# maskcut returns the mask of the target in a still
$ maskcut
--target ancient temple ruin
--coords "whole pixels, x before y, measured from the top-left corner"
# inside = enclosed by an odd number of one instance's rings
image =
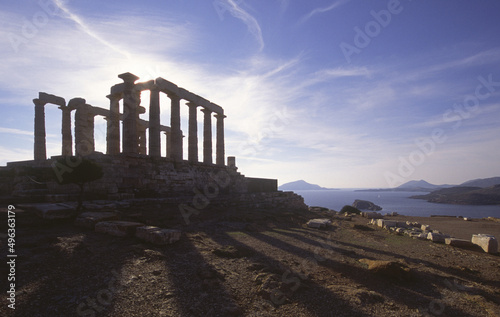
[[[94,116],[103,116],[107,122],[107,143],[106,154],[113,155],[121,153],[148,155],[152,157],[161,157],[161,132],[165,134],[167,147],[165,151],[165,157],[177,161],[183,161],[183,156],[181,122],[180,114],[181,100],[185,100],[189,110],[188,155],[188,162],[198,162],[197,111],[199,107],[204,114],[203,127],[203,164],[212,164],[213,147],[212,142],[212,114],[216,119],[216,164],[221,166],[225,165],[224,150],[224,110],[219,106],[201,97],[162,78],[140,83],[135,82],[140,78],[130,73],[125,73],[118,76],[124,82],[111,87],[110,93],[107,97],[110,101],[109,110],[89,105],[83,98],[73,98],[67,104],[64,98],[41,92],[38,98],[33,100],[35,105],[34,144],[34,160],[47,160],[44,106],[48,104],[58,105],[62,112],[62,145],[61,156],[73,155],[73,143],[71,117],[71,112],[75,110],[75,155],[87,156],[95,151],[94,130]],[[170,126],[160,125],[160,93],[164,93],[170,100]],[[145,113],[145,108],[141,106],[141,91],[150,90],[149,111],[149,121],[141,120],[138,115]],[[149,135],[149,145],[146,144],[146,130]],[[123,112],[120,112],[120,100],[122,104]],[[120,121],[122,125],[122,135],[120,135]]]
[[[71,172],[70,166],[62,170],[57,165],[58,160],[74,156],[87,158],[102,166],[103,177],[91,183],[86,189],[87,199],[110,201],[131,200],[152,199],[156,202],[201,208],[207,205],[228,207],[261,208],[305,208],[303,198],[291,192],[280,192],[277,188],[277,179],[248,178],[237,171],[234,157],[229,157],[225,165],[224,112],[222,107],[167,80],[159,78],[145,82],[137,82],[139,78],[131,73],[125,73],[118,76],[123,82],[112,86],[108,95],[109,109],[89,105],[84,98],[74,98],[67,101],[62,97],[41,92],[34,101],[34,160],[7,163],[7,167],[0,167],[0,198],[8,203],[21,202],[61,202],[75,200],[79,189],[75,184],[61,185],[56,180],[53,174]],[[62,145],[61,154],[48,158],[46,149],[45,106],[50,104],[58,106],[62,115]],[[106,134],[106,153],[95,152],[94,121],[96,116],[103,116],[107,123]],[[187,158],[183,157],[183,132],[181,128],[181,107],[184,103],[188,107]],[[198,109],[203,112],[203,160],[198,160]],[[147,101],[141,99],[141,93],[149,90],[149,120],[140,119],[140,115],[146,113]],[[170,121],[168,125],[160,120],[160,109],[170,110]],[[213,162],[212,125],[214,120],[216,125],[215,148],[215,162]],[[162,134],[166,137],[165,150],[160,147]],[[160,100],[170,100],[169,105],[160,105]],[[71,121],[74,110],[74,129]],[[163,92],[168,98],[159,98]]]

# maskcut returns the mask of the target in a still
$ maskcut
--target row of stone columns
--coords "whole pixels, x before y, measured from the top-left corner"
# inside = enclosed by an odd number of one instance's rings
[[[140,113],[144,113],[145,109],[140,104],[141,85],[151,91],[149,115],[149,141],[149,155],[155,157],[161,157],[161,145],[160,132],[164,130],[167,141],[166,156],[176,161],[181,161],[183,157],[182,140],[183,136],[180,127],[180,102],[181,98],[176,92],[162,90],[152,81],[145,84],[135,84],[139,77],[129,73],[118,75],[125,83],[112,87],[112,93],[106,97],[110,99],[110,107],[109,111],[87,105],[84,99],[74,97],[66,107],[64,99],[51,95],[40,93],[39,99],[34,99],[35,109],[35,135],[34,154],[35,160],[46,160],[46,139],[44,106],[48,103],[55,103],[62,111],[62,155],[72,155],[71,111],[76,109],[75,118],[75,142],[77,155],[86,155],[91,153],[95,150],[94,137],[94,116],[99,114],[105,116],[107,121],[107,154],[120,154],[120,121],[123,121],[122,142],[123,153],[147,154],[146,145],[146,125],[139,118]],[[215,113],[216,123],[216,165],[224,165],[224,114],[218,112],[188,100],[187,105],[189,109],[188,162],[198,162],[197,113],[197,109],[200,105],[204,114],[203,143],[203,163],[212,164],[212,113]],[[170,111],[170,128],[161,126],[160,121],[160,91],[166,93],[171,102]],[[123,116],[119,111],[119,102],[123,98]],[[216,111],[222,111],[220,107],[216,106]]]
[[[140,91],[135,83],[138,77],[129,73],[118,75],[124,81],[122,94],[118,96],[110,95],[111,104],[109,108],[116,108],[117,98],[123,97],[123,107],[124,111],[123,128],[123,152],[128,153],[137,153],[142,154],[136,140],[142,139],[137,129],[133,122],[139,118],[140,98]],[[147,88],[151,93],[150,100],[149,123],[149,155],[156,157],[161,157],[160,136],[160,89],[155,83],[151,83]],[[168,153],[168,157],[174,160],[178,161],[182,160],[182,132],[180,128],[180,103],[181,97],[175,93],[170,91],[165,91],[171,102],[171,132],[169,140],[167,144],[169,148]],[[189,108],[188,131],[188,161],[193,162],[198,162],[197,112],[199,105],[195,102],[188,100],[187,105]],[[204,121],[203,162],[207,164],[212,164],[212,146],[211,117],[212,111],[204,107]],[[222,114],[216,114],[217,126],[216,164],[224,166],[224,132],[223,119],[226,117]],[[110,143],[115,144],[120,142],[113,141]]]

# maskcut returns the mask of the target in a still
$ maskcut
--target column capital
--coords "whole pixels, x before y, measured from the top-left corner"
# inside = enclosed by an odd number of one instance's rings
[[[122,99],[122,94],[120,93],[111,93],[113,94],[106,95],[106,98],[110,99],[110,101],[114,101]]]
[[[213,111],[209,109],[205,108],[203,108],[200,110],[206,114],[211,114]]]
[[[160,91],[160,87],[155,83],[153,83],[149,85],[148,89],[151,91]]]
[[[140,78],[130,72],[126,72],[128,73],[124,73],[117,76],[122,79],[125,83],[130,83],[132,84]]]
[[[214,117],[219,118],[217,119],[222,119],[227,118],[227,116],[223,114],[217,113],[215,113]]]
[[[37,98],[33,99],[33,104],[34,102],[35,106],[42,106],[42,107],[46,105],[48,103],[45,101],[43,101]]]
[[[200,106],[196,103],[191,101],[187,101],[189,102],[186,102],[186,104],[188,107],[192,107],[196,108]]]

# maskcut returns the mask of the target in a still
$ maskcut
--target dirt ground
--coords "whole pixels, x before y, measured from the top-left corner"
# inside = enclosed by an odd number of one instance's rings
[[[138,220],[151,224],[181,229],[183,233],[180,241],[168,246],[154,246],[132,238],[113,237],[73,226],[71,222],[48,222],[39,220],[29,213],[18,210],[16,230],[16,310],[9,309],[5,293],[9,269],[7,265],[6,212],[0,213],[2,221],[0,250],[3,258],[0,272],[3,295],[0,308],[0,316],[294,316],[500,316],[500,256],[487,254],[479,250],[466,250],[397,235],[366,225],[367,219],[356,217],[351,221],[334,219],[331,227],[325,230],[305,228],[306,219],[331,216],[326,214],[250,210],[207,210],[199,216],[193,216],[189,227],[181,223],[177,209],[166,206],[146,206],[141,208],[119,210],[123,219]],[[458,219],[420,218],[420,222],[457,237],[470,239],[470,233],[490,233],[500,237],[500,223],[481,221],[466,222]],[[373,272],[363,259],[393,261],[400,264],[392,270]]]

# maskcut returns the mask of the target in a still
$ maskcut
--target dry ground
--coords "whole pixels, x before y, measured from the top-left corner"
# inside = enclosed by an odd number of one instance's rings
[[[328,230],[309,229],[301,225],[309,218],[329,215],[286,213],[278,211],[209,211],[192,218],[193,223],[185,227],[176,215],[177,211],[166,206],[152,206],[139,209],[121,210],[123,218],[183,229],[183,236],[177,243],[164,247],[147,244],[133,238],[118,238],[75,227],[70,223],[49,223],[36,220],[31,214],[18,211],[16,250],[16,313],[8,308],[5,298],[7,266],[2,264],[0,273],[3,296],[0,308],[0,316],[287,316],[500,316],[500,256],[487,254],[477,250],[466,250],[400,236],[366,226],[367,220],[358,217],[350,221],[335,220]],[[418,220],[444,232],[461,237],[468,229],[480,234],[485,227],[500,238],[500,223],[467,222],[449,219],[426,218]],[[408,267],[404,274],[391,276],[372,273],[359,259],[399,261]],[[6,258],[6,238],[1,236],[2,263]],[[2,222],[6,224],[6,218],[2,212]],[[2,223],[2,233],[7,231]]]

